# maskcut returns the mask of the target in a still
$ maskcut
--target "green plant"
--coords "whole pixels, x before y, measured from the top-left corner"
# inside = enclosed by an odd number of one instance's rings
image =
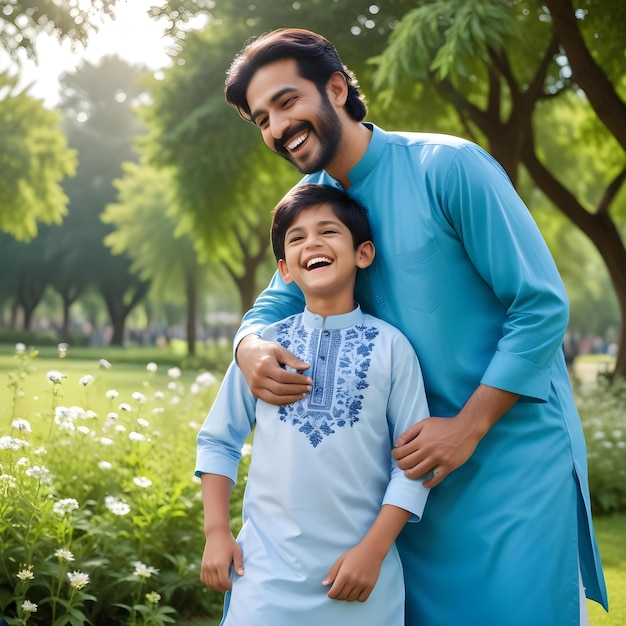
[[[221,610],[221,596],[205,588],[199,581],[198,567],[203,549],[202,510],[199,486],[193,476],[196,434],[216,391],[215,378],[207,372],[195,374],[174,367],[161,372],[155,363],[138,367],[111,365],[110,361],[74,361],[62,349],[55,361],[42,361],[38,353],[18,344],[7,386],[10,396],[0,412],[0,614],[9,625],[77,626],[87,624],[161,625],[175,623],[186,613],[212,615]],[[44,372],[41,363],[55,367]]]

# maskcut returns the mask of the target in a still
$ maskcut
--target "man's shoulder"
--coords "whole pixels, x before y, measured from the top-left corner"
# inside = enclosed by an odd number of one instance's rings
[[[435,146],[448,147],[453,149],[457,149],[474,144],[470,141],[461,137],[447,134],[430,132],[394,131],[383,131],[386,136],[388,145],[419,146]]]

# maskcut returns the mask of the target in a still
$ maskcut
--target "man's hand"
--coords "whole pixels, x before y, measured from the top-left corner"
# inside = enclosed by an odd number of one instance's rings
[[[457,417],[451,418],[430,417],[415,424],[402,434],[393,453],[399,468],[403,470],[409,478],[416,479],[426,475],[432,471],[434,476],[423,482],[426,488],[435,487],[450,473],[469,459],[479,441]]]
[[[256,335],[249,335],[243,338],[237,348],[237,362],[254,396],[270,404],[277,405],[284,405],[292,403],[304,398],[311,389],[312,382],[311,378],[286,369],[282,365],[297,371],[303,371],[309,368],[309,364],[298,359],[277,343],[264,340]]]
[[[243,558],[241,549],[229,529],[219,530],[213,531],[207,535],[201,566],[200,578],[203,584],[218,592],[224,592],[232,588],[232,582],[229,575],[231,563],[236,573],[241,576],[244,574]]]
[[[431,488],[437,486],[449,474],[468,460],[481,440],[497,420],[514,405],[520,396],[510,392],[480,384],[457,415],[449,418],[431,417],[414,424],[398,438],[393,454],[400,469],[404,470],[408,477],[414,479],[422,477],[432,471],[434,476],[424,481],[424,487]]]

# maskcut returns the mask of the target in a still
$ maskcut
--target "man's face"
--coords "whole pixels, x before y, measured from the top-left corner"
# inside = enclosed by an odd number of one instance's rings
[[[298,76],[296,60],[287,59],[277,61],[259,68],[251,79],[246,94],[252,120],[261,131],[265,143],[274,151],[288,160],[302,173],[310,173],[327,168],[337,153],[343,131],[341,121],[326,92],[321,93],[313,82]]]

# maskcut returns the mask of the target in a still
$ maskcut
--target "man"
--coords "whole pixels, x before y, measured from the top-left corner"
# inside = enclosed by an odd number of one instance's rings
[[[367,207],[378,257],[357,282],[356,298],[364,309],[403,330],[420,357],[432,417],[415,424],[397,440],[394,457],[412,479],[434,471],[425,487],[433,487],[422,521],[405,529],[397,540],[405,572],[407,626],[561,626],[587,623],[585,595],[607,606],[606,591],[591,519],[585,445],[561,347],[568,320],[567,298],[555,265],[533,220],[500,166],[475,144],[451,136],[411,133],[389,133],[363,121],[367,110],[356,80],[343,64],[332,44],[317,34],[299,29],[280,29],[249,42],[231,63],[226,84],[226,100],[259,128],[266,144],[305,174],[304,182],[341,187]],[[238,363],[255,395],[270,403],[287,404],[306,396],[312,380],[286,369],[304,370],[307,366],[278,345],[262,341],[258,336],[266,325],[303,309],[302,294],[276,276],[244,319],[236,338]]]

